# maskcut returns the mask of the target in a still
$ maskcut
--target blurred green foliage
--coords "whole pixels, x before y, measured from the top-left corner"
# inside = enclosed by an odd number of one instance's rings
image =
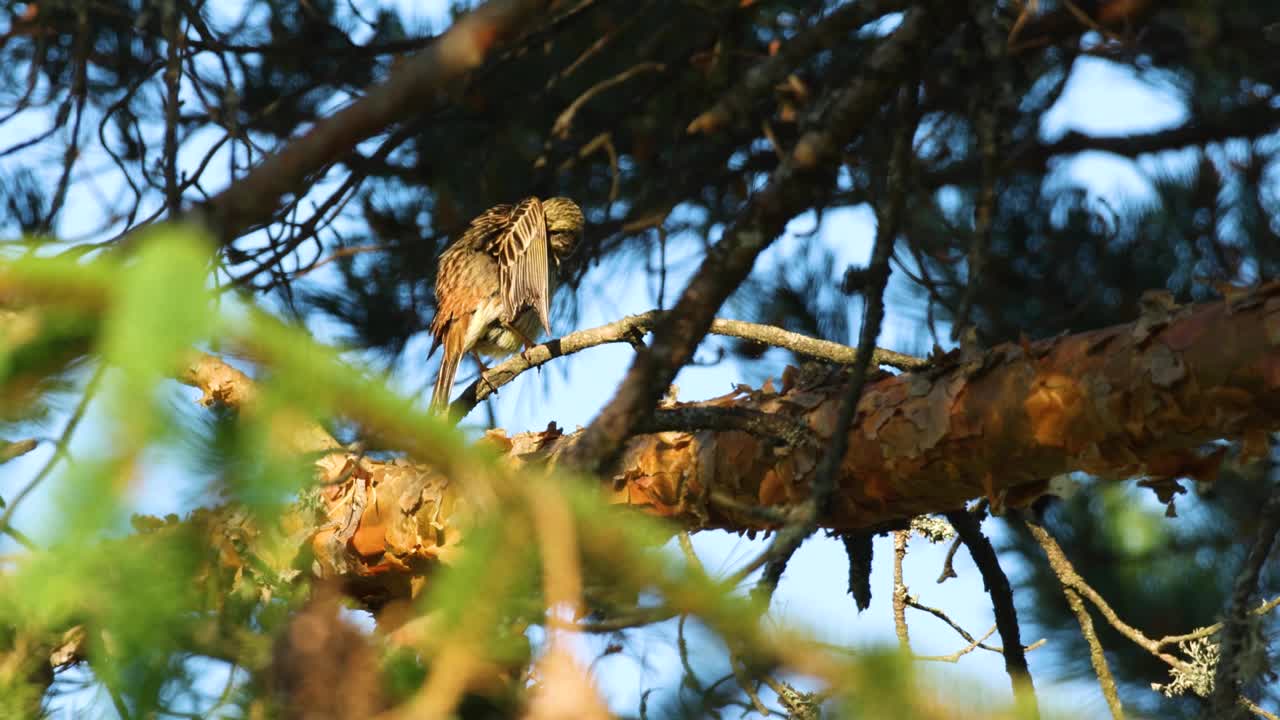
[[[221,707],[236,717],[270,694],[264,675],[277,640],[306,600],[307,554],[282,520],[312,475],[306,459],[277,452],[268,418],[289,408],[397,451],[475,470],[493,464],[384,385],[373,369],[340,362],[341,350],[315,343],[310,329],[323,324],[366,358],[418,369],[420,358],[404,355],[431,315],[435,261],[448,239],[480,209],[526,195],[570,194],[591,222],[561,315],[614,306],[619,279],[644,272],[669,308],[679,283],[840,90],[867,68],[870,53],[897,22],[892,2],[881,20],[819,44],[718,133],[691,136],[688,123],[845,2],[610,0],[558,4],[444,103],[425,102],[416,118],[362,144],[316,177],[313,192],[286,200],[268,230],[232,239],[217,253],[189,229],[160,228],[126,261],[114,253],[125,232],[163,215],[166,67],[176,13],[184,56],[175,133],[185,203],[197,205],[284,142],[388,75],[400,56],[429,44],[434,28],[404,3],[262,0],[231,4],[181,0],[45,0],[6,5],[0,25],[0,232],[30,239],[0,248],[0,430],[43,437],[90,391],[97,446],[75,458],[60,444],[47,476],[57,501],[40,513],[11,494],[28,480],[5,477],[5,522],[40,530],[36,550],[7,562],[0,578],[0,651],[0,717],[20,717],[36,705],[49,679],[45,659],[71,623],[95,628],[87,645],[94,673],[132,716],[174,703],[212,664],[233,663],[251,675]],[[1107,37],[1080,27],[1029,52],[1005,52],[1003,42],[1027,6],[1050,15],[1066,3],[970,2],[967,17],[919,55],[921,118],[891,296],[923,350],[958,321],[970,321],[986,344],[1130,321],[1143,291],[1166,288],[1182,301],[1208,297],[1215,282],[1250,284],[1280,273],[1275,137],[1280,11],[1272,1],[1179,0]],[[1266,473],[1228,472],[1216,490],[1181,500],[1176,521],[1125,488],[1101,487],[1050,510],[1046,521],[1082,573],[1127,617],[1150,633],[1181,632],[1214,620],[1274,479]],[[1186,139],[1131,165],[1150,191],[1142,200],[1112,203],[1060,168],[1075,152],[1053,155],[1050,121],[1078,67],[1103,65],[1177,103]],[[602,511],[592,499],[573,496],[574,514],[594,540],[583,564],[600,588],[590,607],[614,614],[644,599],[698,614],[721,634],[752,638],[756,609],[692,569],[653,560],[666,531]],[[728,305],[735,316],[851,342],[857,283],[842,285],[854,238],[817,236],[782,244]],[[467,618],[480,580],[494,581],[485,638],[522,660],[521,626],[541,617],[538,553],[514,500],[468,539],[481,551],[433,581],[425,604]],[[243,418],[220,407],[197,419],[175,407],[170,381],[193,349],[252,357],[263,413]],[[833,184],[811,189],[814,211],[883,208],[888,147],[895,125],[887,102],[847,148]],[[1063,679],[1089,673],[1080,637],[1037,548],[1011,534],[1005,557],[1023,559],[1022,615],[1054,635]],[[136,479],[165,450],[179,456],[213,509],[182,519],[129,522]],[[848,694],[829,703],[851,717],[903,712],[920,697],[900,659],[871,655],[851,663]],[[1161,717],[1195,713],[1195,701],[1166,701],[1147,686],[1168,680],[1164,667],[1103,630],[1126,703]],[[389,697],[409,698],[431,669],[422,655],[387,658]],[[744,343],[729,349],[746,375],[777,375],[775,359]],[[996,177],[989,176],[980,125],[994,121]],[[997,198],[985,233],[976,220],[987,189]],[[224,543],[249,560],[236,568],[220,565]],[[743,700],[728,683],[714,704]],[[288,326],[255,307],[257,303],[299,322]],[[229,286],[260,293],[243,304]],[[1273,572],[1260,590],[1280,592]],[[1103,99],[1097,113],[1121,121]]]
[[[0,264],[0,284],[11,297],[34,299],[25,308],[81,318],[92,333],[91,358],[104,366],[97,429],[108,437],[93,457],[70,457],[48,481],[56,484],[54,505],[46,511],[39,546],[12,560],[0,580],[0,656],[17,672],[0,672],[0,695],[7,718],[34,714],[51,679],[46,666],[73,627],[83,634],[65,659],[85,661],[118,715],[145,717],[190,713],[232,717],[283,715],[280,645],[312,597],[305,538],[289,530],[310,475],[304,463],[266,442],[271,412],[304,410],[318,419],[345,417],[456,467],[471,467],[471,482],[502,472],[489,453],[467,447],[459,435],[300,332],[251,309],[248,313],[220,311],[209,283],[212,247],[190,227],[166,226],[149,231],[134,259],[71,262],[29,256]],[[434,652],[460,643],[514,674],[506,690],[492,688],[461,700],[463,717],[507,716],[528,699],[516,677],[535,656],[525,629],[545,622],[543,549],[529,504],[534,495],[566,503],[581,547],[580,565],[614,608],[642,603],[659,618],[688,613],[763,670],[785,667],[800,657],[798,637],[760,623],[763,606],[662,548],[672,531],[663,523],[607,506],[591,484],[531,476],[495,485],[498,501],[468,527],[459,560],[434,572],[416,609],[437,624],[428,646],[417,649],[389,646],[382,652],[380,682],[391,701],[409,701],[432,673]],[[214,425],[185,422],[167,391],[197,348],[213,343],[244,349],[261,363],[260,400],[250,418],[220,410]],[[912,681],[911,664],[891,653],[848,660],[832,657],[817,663],[847,693],[831,699],[840,714],[875,717],[891,707],[900,717],[930,717],[929,702]],[[131,516],[132,493],[152,451],[162,447],[185,449],[199,477],[232,502],[196,510],[186,518]],[[235,691],[211,698],[197,689],[216,667],[249,674],[227,685]],[[9,355],[48,345],[38,334]]]

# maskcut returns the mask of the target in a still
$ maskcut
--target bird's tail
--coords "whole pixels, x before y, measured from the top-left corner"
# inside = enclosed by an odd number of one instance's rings
[[[434,414],[447,415],[449,404],[449,398],[455,376],[462,354],[460,344],[461,337],[455,339],[452,333],[445,338],[443,355],[436,379],[429,410]]]

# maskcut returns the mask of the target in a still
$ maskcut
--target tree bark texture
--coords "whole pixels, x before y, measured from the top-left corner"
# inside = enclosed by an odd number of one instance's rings
[[[1265,451],[1266,433],[1280,429],[1280,283],[1273,283],[1215,302],[1182,307],[1152,301],[1137,322],[1034,342],[1006,343],[985,351],[957,351],[934,358],[927,370],[870,378],[861,400],[837,480],[839,489],[823,526],[845,530],[881,526],[921,514],[955,510],[974,497],[989,497],[995,507],[1025,505],[1044,491],[1051,476],[1076,470],[1107,478],[1141,477],[1171,506],[1179,478],[1214,479],[1223,452],[1205,452],[1205,443],[1224,438],[1242,441],[1245,457]],[[812,430],[814,442],[790,443],[740,431],[657,432],[632,438],[619,465],[602,483],[611,501],[670,519],[686,529],[754,530],[773,527],[760,506],[777,508],[804,498],[835,418],[845,369],[808,363],[757,389],[741,386],[728,395],[688,405],[747,409],[793,418]],[[317,574],[342,578],[377,595],[404,596],[433,563],[444,560],[462,536],[463,491],[424,463],[375,461],[339,452],[316,463],[329,522],[312,539]],[[553,426],[508,437],[501,429],[485,436],[519,466],[552,462],[574,438]],[[230,390],[204,387],[207,396],[231,396]]]

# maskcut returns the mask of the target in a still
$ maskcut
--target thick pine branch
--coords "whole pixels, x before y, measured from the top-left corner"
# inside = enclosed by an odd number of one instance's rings
[[[1280,429],[1280,282],[1230,300],[1191,306],[1125,325],[1031,343],[1001,345],[977,356],[939,358],[932,369],[870,378],[848,437],[849,449],[839,469],[834,503],[823,524],[836,530],[881,527],[919,514],[954,510],[976,496],[1015,506],[1027,503],[1045,489],[1049,476],[1079,470],[1107,478],[1146,477],[1168,492],[1173,478],[1214,473],[1198,449],[1220,438],[1243,440],[1247,451],[1266,449],[1265,433]],[[777,527],[780,507],[804,500],[834,420],[846,372],[817,364],[784,373],[781,389],[771,383],[693,405],[773,415],[811,428],[817,443],[789,443],[763,432],[705,429],[660,432],[631,439],[614,476],[602,479],[614,500],[693,528],[760,529]],[[309,450],[329,454],[318,466],[319,479],[334,486],[357,483],[362,492],[328,492],[330,525],[316,535],[312,546],[324,571],[395,593],[408,590],[408,577],[447,552],[462,534],[449,517],[462,493],[432,469],[407,463],[375,462],[333,447],[328,441]],[[486,439],[524,464],[558,456],[576,438],[552,428],[510,437],[496,430]],[[216,393],[225,400],[236,395],[225,387]]]

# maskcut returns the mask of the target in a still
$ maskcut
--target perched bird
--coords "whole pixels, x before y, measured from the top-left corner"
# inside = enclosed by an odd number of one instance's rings
[[[561,261],[572,253],[583,233],[584,217],[577,203],[560,196],[542,201],[532,196],[514,205],[497,205],[475,218],[461,237],[444,250],[439,263],[435,287],[437,311],[430,327],[434,340],[429,357],[439,345],[445,348],[431,400],[432,412],[446,413],[450,392],[460,359],[468,352],[500,359],[523,347],[531,347],[542,330],[549,332],[549,307]]]

